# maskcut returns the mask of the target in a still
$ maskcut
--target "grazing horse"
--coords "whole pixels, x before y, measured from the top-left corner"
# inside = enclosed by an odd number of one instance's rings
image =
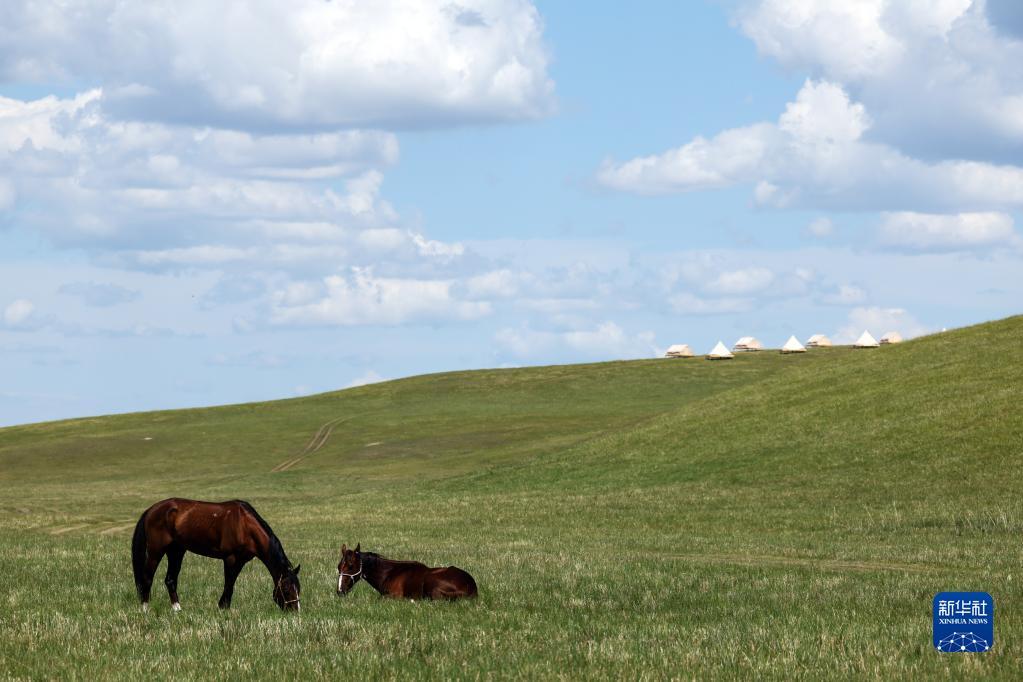
[[[170,498],[152,505],[141,516],[135,528],[132,543],[132,560],[135,583],[144,610],[148,610],[151,586],[160,561],[165,554],[169,557],[165,582],[174,611],[181,610],[177,592],[177,579],[186,551],[223,560],[225,585],[218,605],[224,610],[230,607],[235,582],[244,565],[254,558],[260,559],[270,573],[274,584],[272,598],[282,610],[298,610],[300,606],[299,566],[292,567],[279,540],[265,520],[247,502],[238,500],[216,503],[176,498]]]
[[[411,599],[440,599],[475,598],[478,593],[476,583],[470,574],[455,566],[432,568],[418,562],[389,560],[373,552],[361,552],[361,543],[353,550],[342,544],[340,561],[338,565],[339,574],[337,592],[339,596],[345,596],[362,577],[382,596]]]

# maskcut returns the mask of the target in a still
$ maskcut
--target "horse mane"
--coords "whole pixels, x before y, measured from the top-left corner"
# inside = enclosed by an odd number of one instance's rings
[[[385,557],[375,552],[364,551],[360,553],[364,563],[368,558],[371,563],[375,563],[379,561],[392,565],[399,566],[405,565],[420,566],[425,566],[422,562],[411,560],[396,560]]]
[[[249,502],[242,500],[235,500],[239,505],[254,517],[268,536],[269,542],[269,553],[272,560],[278,564],[288,569],[292,569],[292,564],[287,557],[280,541],[270,526],[253,507]]]

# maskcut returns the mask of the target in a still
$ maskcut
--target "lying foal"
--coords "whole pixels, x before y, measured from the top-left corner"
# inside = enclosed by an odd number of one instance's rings
[[[419,562],[390,560],[371,552],[361,552],[361,543],[353,550],[342,544],[338,570],[339,574],[337,592],[339,596],[345,596],[362,577],[383,596],[411,599],[453,599],[477,596],[477,586],[471,575],[462,569],[453,566],[436,568],[430,568]]]

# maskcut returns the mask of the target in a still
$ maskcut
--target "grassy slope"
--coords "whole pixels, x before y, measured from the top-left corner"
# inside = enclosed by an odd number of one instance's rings
[[[0,561],[8,590],[0,614],[3,661],[13,675],[182,673],[211,677],[217,669],[328,676],[345,664],[371,675],[578,674],[604,678],[642,669],[658,676],[898,676],[948,673],[1015,677],[1020,656],[1018,549],[1023,510],[1018,494],[1023,439],[1021,317],[873,350],[827,349],[793,357],[769,353],[741,356],[732,362],[650,361],[432,375],[292,401],[70,421],[0,430]],[[246,568],[230,616],[215,611],[221,573],[215,562],[189,556],[180,579],[186,611],[173,618],[155,587],[157,613],[145,618],[133,609],[126,527],[149,502],[173,494],[212,499],[247,496],[273,524],[293,559],[304,564],[303,614],[293,619],[274,612],[262,567]],[[413,605],[378,602],[364,585],[343,604],[331,595],[335,546],[344,538],[396,556],[462,565],[476,575],[484,596],[477,605]],[[985,589],[998,600],[997,651],[988,656],[942,657],[929,649],[930,597],[942,589]],[[281,474],[269,470],[299,454],[321,423],[344,417],[324,447]]]

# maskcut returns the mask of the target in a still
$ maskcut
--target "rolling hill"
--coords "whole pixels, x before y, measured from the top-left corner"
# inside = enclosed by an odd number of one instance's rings
[[[856,677],[959,676],[1016,677],[1021,653],[1019,541],[1023,527],[1023,349],[1021,316],[875,349],[823,348],[795,356],[762,351],[715,364],[699,358],[462,372],[417,377],[299,399],[202,409],[110,416],[0,429],[0,563],[4,575],[0,635],[8,676],[337,676],[348,667],[370,677],[655,677]],[[216,610],[222,573],[218,562],[186,556],[179,587],[185,611],[172,615],[159,583],[154,586],[154,613],[138,613],[128,558],[129,532],[142,508],[171,495],[211,499],[248,498],[273,526],[293,559],[303,564],[303,611],[298,618],[276,612],[264,569],[253,564],[241,575],[231,614]],[[336,552],[342,540],[392,556],[460,566],[474,574],[483,595],[477,604],[410,604],[379,601],[365,585],[343,601],[334,596]],[[930,599],[941,590],[986,590],[996,597],[995,651],[975,656],[940,655],[930,644]]]

